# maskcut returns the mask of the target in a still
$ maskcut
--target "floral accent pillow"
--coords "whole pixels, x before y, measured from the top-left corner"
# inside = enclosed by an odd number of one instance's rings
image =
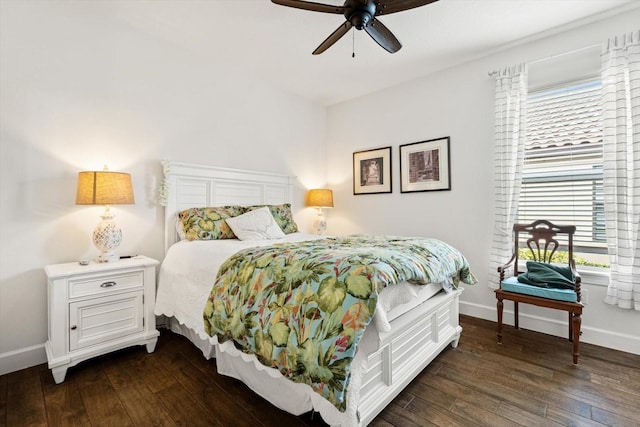
[[[293,218],[290,203],[286,203],[279,205],[266,205],[269,209],[274,218],[275,222],[278,224],[281,229],[285,234],[289,234],[298,231],[298,227]],[[265,205],[258,205],[256,206],[250,206],[245,208],[245,212],[251,211],[265,207]]]
[[[224,206],[221,207],[192,208],[179,212],[178,216],[182,229],[187,240],[204,240],[233,239],[237,238],[226,222],[226,219],[238,216],[244,213],[244,208],[237,206]]]
[[[279,226],[275,221],[273,216],[267,206],[259,209],[253,210],[239,216],[231,218],[227,218],[226,222],[240,240],[266,240],[283,238],[285,235]]]

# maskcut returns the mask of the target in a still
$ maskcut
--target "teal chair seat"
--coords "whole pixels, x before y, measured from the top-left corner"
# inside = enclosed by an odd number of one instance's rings
[[[574,289],[568,289],[546,288],[527,284],[519,282],[517,276],[513,276],[501,282],[501,288],[505,291],[528,295],[561,301],[572,302],[577,302],[577,295]]]

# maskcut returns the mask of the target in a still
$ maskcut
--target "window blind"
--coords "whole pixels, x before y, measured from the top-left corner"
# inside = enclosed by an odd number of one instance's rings
[[[604,213],[602,167],[602,155],[603,133],[602,128],[601,87],[599,80],[530,94],[527,106],[527,125],[522,186],[518,210],[518,222],[531,222],[541,218],[562,225],[574,224],[577,228],[573,243],[577,251],[585,252],[606,253],[606,240],[604,230]]]

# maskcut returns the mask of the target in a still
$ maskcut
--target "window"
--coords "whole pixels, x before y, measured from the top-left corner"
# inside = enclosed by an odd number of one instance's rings
[[[558,224],[574,224],[577,228],[574,238],[575,257],[579,264],[608,266],[604,220],[602,153],[603,134],[602,127],[601,86],[599,81],[584,82],[552,90],[534,92],[529,95],[527,103],[527,134],[525,146],[523,179],[518,209],[518,222],[531,222],[538,219],[545,219]]]

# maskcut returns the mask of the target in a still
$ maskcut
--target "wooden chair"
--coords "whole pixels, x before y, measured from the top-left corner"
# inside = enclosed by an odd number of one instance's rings
[[[514,254],[507,263],[497,268],[500,278],[500,288],[495,290],[497,301],[498,333],[498,343],[502,344],[503,318],[503,300],[509,300],[514,302],[515,329],[519,328],[518,304],[523,303],[555,309],[567,311],[569,318],[569,341],[573,341],[573,364],[578,363],[582,307],[580,289],[581,279],[575,268],[575,262],[573,258],[573,236],[576,230],[576,226],[557,226],[546,220],[539,220],[529,224],[514,224],[513,230],[514,236]],[[549,263],[554,254],[560,245],[555,236],[566,235],[567,240],[568,260],[569,266],[575,278],[574,289],[558,289],[544,288],[517,282],[518,273],[520,234],[527,238],[526,247],[531,251],[534,261]],[[513,267],[513,276],[505,278],[506,271]]]

